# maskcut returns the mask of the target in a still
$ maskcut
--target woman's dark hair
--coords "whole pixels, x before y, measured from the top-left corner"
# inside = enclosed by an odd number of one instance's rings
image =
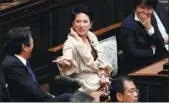
[[[89,16],[90,21],[94,20],[93,19],[93,15],[87,6],[83,5],[82,5],[79,7],[73,8],[71,14],[71,21],[73,22],[75,19],[76,15],[80,13],[84,13]]]
[[[159,0],[134,0],[134,6],[135,8],[139,5],[143,3],[144,5],[149,6],[151,6],[154,10],[156,8],[158,1]]]
[[[133,81],[132,78],[131,78],[127,76],[120,76],[118,77],[113,80],[112,79],[110,91],[110,95],[112,102],[118,102],[116,95],[118,93],[119,93],[123,94],[125,90],[124,83],[124,81]]]
[[[30,27],[16,27],[8,31],[6,35],[5,34],[4,43],[4,48],[5,52],[12,55],[21,53],[22,49],[22,44],[23,44],[29,47],[30,46],[30,42],[31,32],[29,28]]]

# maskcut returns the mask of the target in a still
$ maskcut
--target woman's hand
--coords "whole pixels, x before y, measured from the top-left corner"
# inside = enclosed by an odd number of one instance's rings
[[[72,64],[67,60],[63,58],[59,58],[55,60],[52,62],[58,63],[58,65],[62,68],[67,68],[71,67]]]
[[[109,75],[109,70],[106,68],[100,68],[99,71],[100,74],[105,73],[103,74]]]
[[[111,83],[109,80],[108,76],[104,73],[101,73],[100,76],[100,81],[102,89],[101,87],[100,91],[104,91],[105,92],[109,91],[109,87]]]

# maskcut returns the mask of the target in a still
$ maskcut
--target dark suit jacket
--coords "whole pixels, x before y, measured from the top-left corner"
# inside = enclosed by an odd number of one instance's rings
[[[159,2],[157,5],[156,10],[156,12],[163,24],[164,25],[167,32],[168,34],[169,32],[169,16],[164,6],[164,4]]]
[[[15,56],[7,55],[4,60],[2,64],[2,68],[4,75],[5,78],[9,86],[9,91],[12,101],[31,101],[29,102],[38,101],[38,102],[45,101],[51,101],[53,100],[52,96],[45,93],[46,92],[41,92],[37,84],[38,83],[35,83],[31,77],[31,76],[28,71],[27,67],[16,57]]]
[[[159,59],[164,57],[167,55],[162,56],[160,56],[167,53],[167,52],[164,46],[164,40],[160,32],[157,27],[157,23],[155,18],[153,14],[152,17],[152,23],[155,30],[155,33],[151,36],[146,32],[142,24],[134,20],[135,12],[134,14],[134,11],[123,21],[121,29],[121,41],[124,58],[124,64],[121,65],[124,65],[123,68],[119,71],[123,72],[130,72],[133,70],[131,69],[139,68],[143,66],[147,65],[157,60],[157,58]],[[166,16],[163,15],[162,11],[156,11],[158,16],[160,14],[164,16],[159,16],[167,31],[169,34],[167,24],[168,22],[163,20],[168,20],[169,18],[166,19]],[[157,54],[153,55],[153,50],[150,48],[153,43],[156,47],[156,53]],[[163,10],[162,8],[161,10]],[[125,70],[126,68],[126,71]]]
[[[0,102],[10,102],[11,98],[10,100],[10,97],[8,90],[8,87],[6,82],[1,68],[0,69]]]

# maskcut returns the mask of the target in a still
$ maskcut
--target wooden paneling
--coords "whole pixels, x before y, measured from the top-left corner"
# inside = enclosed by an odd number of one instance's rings
[[[115,29],[120,28],[121,24],[121,22],[119,23],[113,24],[109,26],[105,27],[94,32],[97,36],[100,36],[107,32]],[[63,45],[64,44],[60,44],[56,46],[48,49],[48,51],[52,52],[56,52],[62,49]]]
[[[149,65],[136,71],[129,74],[129,76],[167,76],[168,78],[168,75],[162,75],[161,73],[161,75],[157,73],[163,70],[163,64],[168,63],[169,61],[169,59],[167,58],[166,58],[161,60],[157,62],[156,62],[151,65]]]
[[[169,58],[165,58],[150,65],[142,68],[136,71],[129,74],[129,76],[133,78],[136,84],[140,90],[140,101],[143,102],[167,102],[169,101],[168,96],[169,96],[168,92],[169,84],[168,85],[169,76],[167,75],[162,74],[158,74],[159,72],[163,70],[163,64],[168,63]]]

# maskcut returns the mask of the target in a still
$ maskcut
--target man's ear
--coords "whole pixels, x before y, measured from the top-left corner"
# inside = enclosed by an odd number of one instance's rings
[[[120,93],[116,93],[116,97],[119,102],[122,102],[123,98],[122,94]]]
[[[22,49],[23,51],[27,51],[27,49],[25,48],[27,48],[23,43],[22,45]]]

